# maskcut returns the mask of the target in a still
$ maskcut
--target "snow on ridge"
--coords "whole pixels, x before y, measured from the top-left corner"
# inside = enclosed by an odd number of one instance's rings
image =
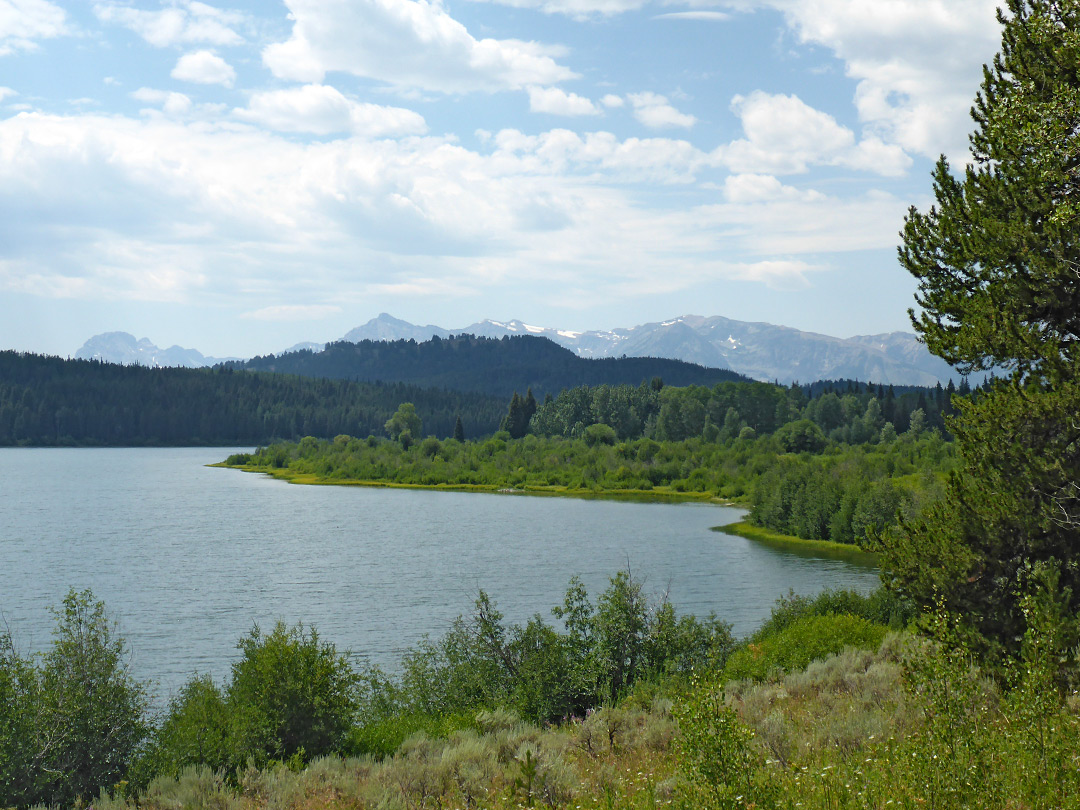
[[[539,333],[543,333],[547,331],[545,328],[526,324],[522,324],[527,331],[534,334]]]
[[[578,331],[562,330],[557,330],[557,334],[562,337],[570,339],[576,339],[583,333]]]

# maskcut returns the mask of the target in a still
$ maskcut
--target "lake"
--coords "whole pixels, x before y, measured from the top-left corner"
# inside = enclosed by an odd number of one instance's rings
[[[595,598],[615,571],[629,569],[651,594],[667,593],[680,613],[715,614],[732,624],[737,637],[753,631],[768,614],[776,599],[792,590],[805,595],[840,586],[869,591],[878,585],[875,570],[848,562],[786,552],[710,531],[710,527],[741,519],[741,510],[703,504],[648,503],[374,488],[291,485],[265,476],[206,466],[237,450],[228,448],[106,449],[0,449],[0,612],[22,653],[47,648],[54,622],[48,608],[57,606],[70,588],[90,588],[105,604],[130,644],[135,677],[154,680],[158,696],[168,696],[196,672],[224,678],[236,656],[235,644],[256,623],[268,630],[277,619],[316,625],[322,637],[357,658],[394,670],[402,652],[427,634],[440,636],[456,616],[469,611],[480,587],[489,592],[509,621],[523,621],[537,612],[551,621],[550,608],[561,602],[570,576],[579,575]]]

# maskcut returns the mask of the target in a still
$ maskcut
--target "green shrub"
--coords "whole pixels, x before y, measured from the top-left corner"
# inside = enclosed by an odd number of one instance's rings
[[[843,614],[858,616],[876,624],[881,624],[897,630],[906,627],[915,616],[915,608],[912,603],[883,588],[879,588],[870,594],[862,594],[854,590],[842,589],[825,590],[813,597],[798,595],[791,593],[786,597],[781,597],[772,610],[770,617],[750,638],[754,641],[760,641],[781,631],[799,619],[811,616],[825,616]]]
[[[170,702],[165,718],[155,735],[155,741],[142,768],[150,770],[149,776],[160,774],[177,775],[185,767],[198,764],[214,770],[228,768],[237,758],[232,750],[234,729],[230,727],[231,714],[225,695],[213,682],[209,676],[193,677]]]
[[[258,762],[270,759],[284,760],[297,755],[310,758],[340,750],[355,719],[356,707],[355,687],[357,679],[345,655],[339,654],[333,644],[321,641],[315,629],[299,625],[289,628],[279,621],[271,633],[263,634],[257,626],[237,646],[242,652],[242,658],[233,665],[231,682],[227,694],[228,704],[236,730],[238,750]]]
[[[757,642],[751,642],[731,655],[723,671],[724,681],[743,679],[762,680],[774,670],[788,672],[804,668],[813,661],[838,652],[849,646],[861,649],[875,649],[882,641],[887,631],[886,627],[856,616],[842,615],[810,616],[798,619],[782,630]]]

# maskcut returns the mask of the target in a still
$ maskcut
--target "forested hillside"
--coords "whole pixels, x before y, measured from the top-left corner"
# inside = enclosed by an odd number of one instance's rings
[[[218,369],[152,368],[63,359],[8,351],[0,353],[0,446],[258,444],[310,435],[328,438],[341,433],[364,435],[383,432],[383,425],[403,400],[413,402],[427,434],[450,436],[459,416],[466,435],[489,434],[497,428],[505,408],[505,401],[480,394],[426,389],[399,383],[386,385]]]
[[[461,335],[417,343],[413,340],[344,342],[329,343],[323,352],[302,351],[276,356],[257,357],[248,361],[229,364],[232,368],[290,373],[306,376],[368,381],[403,382],[421,386],[483,392],[509,398],[514,390],[523,391],[531,387],[537,396],[583,385],[636,384],[658,377],[670,385],[710,385],[724,381],[749,381],[731,370],[713,369],[681,361],[640,357],[626,358],[584,359],[546,339],[528,336],[494,339]]]

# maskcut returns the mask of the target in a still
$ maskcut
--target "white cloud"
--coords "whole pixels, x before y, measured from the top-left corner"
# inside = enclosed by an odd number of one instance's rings
[[[855,100],[860,119],[887,143],[894,143],[909,151],[933,157],[944,151],[958,159],[968,153],[966,135],[972,127],[968,112],[981,77],[981,65],[991,60],[1000,42],[1000,30],[994,13],[1001,0],[843,0],[758,0],[759,4],[780,10],[802,41],[825,46],[844,62],[846,75],[857,81]]]
[[[501,90],[550,85],[576,77],[574,73],[554,61],[555,50],[516,40],[475,39],[462,24],[452,18],[436,0],[286,0],[294,25],[289,40],[267,46],[263,52],[263,61],[277,77],[306,82],[322,82],[327,72],[339,71],[384,82],[400,89],[416,89],[448,93]]]
[[[306,132],[321,135],[345,132],[372,137],[391,135],[417,135],[426,132],[426,125],[422,116],[410,110],[358,102],[346,97],[335,88],[323,85],[306,85],[299,88],[258,93],[252,96],[246,109],[238,109],[233,112],[237,117],[281,131],[292,132]]]
[[[537,9],[549,14],[561,14],[580,20],[603,16],[612,16],[640,9],[647,5],[648,0],[490,0],[490,2],[512,7]]]
[[[137,100],[149,104],[160,105],[166,114],[174,116],[184,116],[192,110],[192,101],[187,95],[176,92],[153,89],[144,87],[132,92],[131,96]]]
[[[203,50],[192,53],[182,55],[170,74],[173,78],[184,81],[203,84],[218,84],[231,88],[236,78],[236,71],[224,59],[208,51]]]
[[[319,320],[342,312],[342,307],[335,305],[276,305],[262,308],[258,310],[242,313],[239,317],[247,319],[276,322],[285,322]]]
[[[601,99],[601,103],[606,107],[614,109],[625,106],[625,100],[620,96],[613,94],[606,94]]]
[[[747,96],[734,96],[732,109],[740,119],[746,136],[716,150],[717,157],[736,173],[758,173],[785,174],[806,172],[812,164],[839,165],[889,176],[901,175],[911,164],[911,160],[898,146],[886,144],[873,136],[857,144],[853,131],[841,125],[830,115],[811,107],[794,95],[775,95],[757,91]]]
[[[513,167],[514,171],[526,170],[557,174],[574,171],[610,173],[613,182],[645,182],[676,184],[693,182],[699,172],[710,164],[710,158],[687,141],[660,138],[648,139],[631,138],[620,141],[610,132],[593,132],[582,136],[569,130],[557,129],[534,136],[527,135],[517,130],[508,129],[499,132],[494,138],[496,149],[493,156],[497,166]]]
[[[528,90],[530,102],[530,111],[563,116],[570,116],[597,115],[600,111],[592,101],[576,94],[567,92],[555,87],[546,88],[530,87]]]
[[[37,40],[56,37],[67,33],[66,18],[65,11],[55,4],[46,0],[0,0],[0,56],[9,55],[17,51],[34,50],[37,46]]]
[[[656,129],[673,127],[690,128],[696,123],[696,118],[692,115],[681,113],[671,105],[666,97],[649,91],[637,93],[632,93],[627,96],[633,107],[635,117],[645,126]]]
[[[20,95],[13,89],[8,87],[0,86],[0,102],[9,97]]]
[[[561,128],[532,136],[508,129],[493,136],[483,154],[441,137],[302,141],[227,121],[105,115],[64,116],[29,113],[0,120],[0,289],[93,299],[146,300],[225,304],[282,316],[290,311],[270,309],[361,302],[373,292],[441,290],[445,296],[557,290],[560,298],[591,299],[601,292],[614,298],[694,290],[734,277],[777,286],[795,283],[832,252],[891,248],[908,202],[873,192],[845,199],[789,187],[769,177],[732,179],[717,203],[670,206],[641,194],[637,182],[689,184],[712,166],[713,158],[686,141],[666,138],[620,140],[610,132],[579,134]],[[170,94],[145,88],[136,95],[154,104],[169,104]]]
[[[147,11],[114,2],[100,2],[94,4],[94,12],[100,20],[125,26],[157,48],[196,43],[204,43],[222,46],[238,45],[245,40],[233,28],[244,22],[244,16],[236,12],[221,10],[203,3],[190,0],[181,1],[158,11]]]
[[[727,176],[723,187],[725,198],[732,203],[759,203],[785,199],[789,200],[820,201],[825,197],[816,191],[802,192],[790,186],[785,186],[775,176],[758,174],[739,174]]]
[[[726,21],[730,19],[730,15],[726,13],[717,11],[698,10],[696,11],[674,12],[654,15],[654,19],[677,19],[697,21],[720,22]]]

